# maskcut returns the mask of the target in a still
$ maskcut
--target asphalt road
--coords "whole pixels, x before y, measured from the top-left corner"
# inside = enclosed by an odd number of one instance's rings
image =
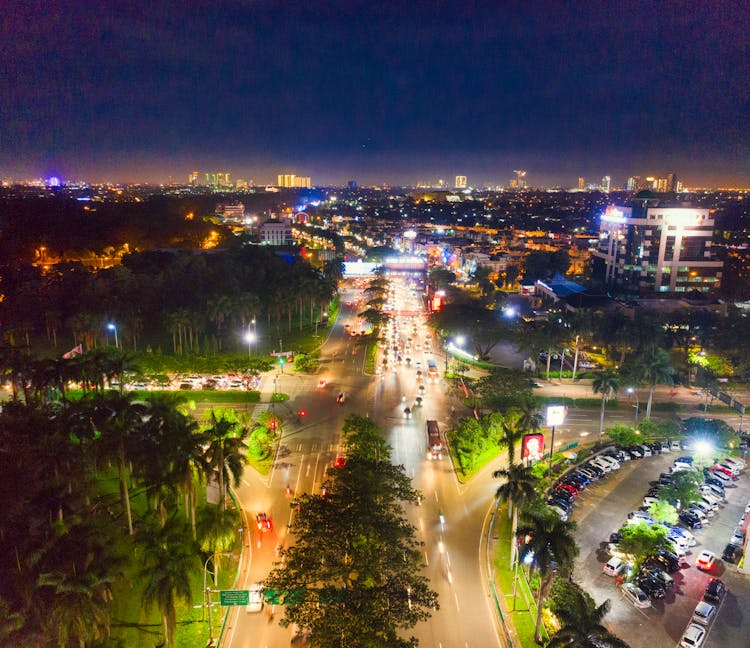
[[[687,555],[687,565],[674,575],[675,589],[664,598],[645,610],[638,609],[622,598],[613,578],[603,574],[602,567],[609,557],[604,549],[610,533],[618,529],[624,522],[629,512],[638,509],[650,481],[657,479],[660,472],[667,471],[678,454],[672,453],[625,463],[621,469],[585,490],[580,496],[572,517],[578,524],[577,539],[581,551],[574,570],[576,581],[600,603],[609,598],[613,608],[605,619],[605,625],[633,648],[649,648],[677,645],[711,576],[694,568],[696,557],[701,550],[708,549],[720,556],[750,497],[750,481],[746,475],[740,477],[737,488],[727,489],[728,503],[721,507],[707,527],[693,532],[698,542]],[[718,617],[712,626],[705,644],[706,648],[737,648],[750,646],[750,614],[750,577],[739,573],[735,567],[718,560],[714,575],[723,579],[730,591],[721,606]]]
[[[424,403],[408,421],[404,416],[405,404],[413,405],[418,392],[415,362],[422,362],[425,375],[427,355],[415,348],[411,353],[412,365],[372,377],[363,375],[364,353],[361,338],[348,335],[343,325],[356,323],[358,290],[344,288],[340,315],[323,346],[321,368],[317,375],[279,374],[277,389],[290,395],[290,402],[275,406],[285,422],[278,458],[268,479],[248,470],[236,494],[252,534],[245,540],[250,550],[250,561],[242,567],[238,589],[264,579],[277,559],[276,546],[290,542],[288,528],[293,518],[285,488],[288,484],[295,493],[319,491],[327,468],[334,461],[339,449],[340,428],[349,413],[368,414],[378,423],[393,448],[392,461],[403,466],[416,488],[424,494],[421,506],[410,507],[407,514],[424,544],[424,569],[440,599],[440,608],[429,621],[418,625],[413,632],[423,646],[450,647],[488,647],[500,645],[499,630],[485,589],[486,577],[481,571],[480,540],[495,487],[487,471],[466,487],[458,483],[447,454],[439,462],[427,459],[425,420],[438,419],[442,431],[448,428],[452,406],[460,406],[443,380],[425,384]],[[244,608],[232,609],[225,633],[224,645],[233,648],[251,648],[290,645],[293,631],[281,628],[277,622],[283,611],[267,607],[262,613],[247,613]],[[421,304],[403,284],[399,290],[399,310],[421,310]],[[256,532],[254,516],[263,510],[273,518],[273,529],[263,534]],[[334,402],[339,391],[347,392],[347,402],[341,407]],[[261,390],[273,390],[272,377],[266,376]],[[319,378],[325,378],[328,384],[322,389],[317,387]],[[302,420],[295,414],[304,408],[308,414]],[[425,334],[421,329],[419,342],[423,345]],[[443,360],[437,349],[434,357]],[[402,326],[402,337],[408,334]]]

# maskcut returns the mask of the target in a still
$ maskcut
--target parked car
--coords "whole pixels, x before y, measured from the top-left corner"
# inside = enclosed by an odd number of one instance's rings
[[[677,535],[687,540],[688,546],[694,546],[696,543],[695,536],[689,531],[678,526],[668,526],[669,534]]]
[[[654,504],[655,504],[660,500],[655,496],[653,496],[649,494],[647,494],[643,499],[641,504],[645,507],[649,507]]]
[[[613,469],[612,465],[603,460],[601,457],[596,457],[589,462],[589,464],[596,467],[601,469],[605,474],[611,472]]]
[[[716,607],[704,601],[700,601],[695,608],[693,615],[692,620],[703,625],[709,625],[716,613]]]
[[[617,576],[625,570],[626,566],[626,562],[619,557],[613,557],[603,566],[603,573],[613,577]]]
[[[698,648],[702,645],[706,635],[706,628],[696,623],[690,623],[687,627],[680,641],[680,645],[684,648]]]
[[[651,601],[644,591],[637,586],[628,582],[624,582],[621,587],[621,591],[624,597],[633,604],[636,608],[646,608],[651,606]]]
[[[572,493],[565,489],[560,489],[556,488],[551,491],[551,496],[557,498],[562,499],[568,502],[574,502],[575,497]]]
[[[549,506],[549,509],[556,513],[561,519],[562,521],[566,521],[568,518],[568,513],[564,510],[561,508],[557,506]]]
[[[653,565],[646,564],[641,567],[641,573],[648,574],[660,580],[666,591],[667,590],[674,589],[674,580],[663,568]]]
[[[678,517],[679,521],[689,529],[694,530],[698,529],[702,529],[703,525],[697,515],[692,511],[686,510],[681,512],[680,512]]]
[[[651,568],[656,568],[664,570],[668,574],[674,574],[680,570],[680,565],[678,560],[672,561],[665,557],[660,555],[658,555],[648,560],[644,563],[645,566]]]
[[[647,595],[653,599],[657,599],[664,598],[666,591],[662,583],[654,577],[647,575],[641,575],[636,582],[639,588],[644,591]]]
[[[584,469],[585,468],[589,470],[592,470],[600,479],[606,475],[605,471],[601,468],[592,464],[589,462],[589,463],[584,465]]]
[[[644,457],[649,457],[653,454],[651,449],[647,444],[643,444],[636,447],[641,452]]]
[[[559,498],[551,497],[547,500],[547,504],[551,506],[556,506],[564,510],[568,514],[572,513],[573,508],[572,503],[566,501]]]
[[[589,467],[579,467],[578,472],[584,475],[590,479],[590,481],[598,481],[599,475],[593,470]]]
[[[743,554],[743,550],[741,546],[736,545],[729,543],[725,547],[722,553],[722,560],[723,560],[732,564],[737,564],[742,556]]]
[[[712,578],[708,583],[704,592],[704,600],[711,603],[719,603],[722,599],[726,591],[726,587],[720,579],[716,578]]]
[[[741,527],[737,527],[733,533],[732,537],[730,539],[729,543],[736,546],[744,547],[746,537],[744,532]]]
[[[650,525],[654,524],[654,520],[648,513],[641,511],[635,511],[628,514],[628,520],[634,520],[645,521]]]

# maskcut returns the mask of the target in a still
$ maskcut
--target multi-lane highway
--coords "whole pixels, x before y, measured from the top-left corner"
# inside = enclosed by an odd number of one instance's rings
[[[427,381],[427,360],[431,357],[440,358],[436,343],[430,343],[421,316],[399,316],[422,311],[422,299],[405,281],[394,281],[395,294],[391,300],[398,332],[393,331],[402,350],[401,364],[393,353],[386,368],[382,363],[387,350],[381,349],[377,363],[381,373],[375,376],[364,375],[364,337],[349,334],[362,328],[355,315],[362,310],[361,291],[350,285],[341,291],[342,310],[322,348],[321,370],[314,376],[278,374],[277,389],[290,395],[289,402],[275,407],[286,422],[273,472],[265,479],[248,469],[236,494],[251,529],[251,537],[246,539],[249,559],[242,568],[238,587],[246,587],[265,578],[277,559],[277,547],[292,541],[287,530],[295,512],[289,502],[294,493],[319,492],[326,470],[337,457],[340,432],[345,417],[350,413],[367,414],[378,423],[393,449],[392,461],[403,465],[414,486],[423,493],[422,505],[412,507],[408,514],[424,544],[424,569],[440,599],[440,609],[426,622],[413,629],[422,646],[460,647],[501,645],[499,632],[485,587],[486,579],[480,568],[480,539],[496,484],[489,478],[489,470],[465,486],[458,483],[447,453],[438,461],[428,459],[425,426],[426,419],[437,419],[442,431],[448,428],[453,410],[458,404],[445,380]],[[277,622],[284,610],[266,608],[262,613],[251,613],[242,608],[232,608],[222,643],[232,648],[269,647],[290,645],[293,631],[281,628]],[[260,534],[254,523],[258,512],[265,512],[272,518],[272,529]],[[343,405],[336,404],[336,395],[343,391],[347,397]],[[403,408],[411,406],[413,415],[407,420]],[[272,390],[272,378],[267,377],[264,389]],[[415,407],[416,397],[421,394],[424,402]],[[423,377],[419,383],[417,373],[421,369]],[[327,385],[317,386],[322,377]]]

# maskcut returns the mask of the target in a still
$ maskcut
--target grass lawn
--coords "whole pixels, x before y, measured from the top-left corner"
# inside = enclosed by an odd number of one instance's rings
[[[138,648],[152,648],[157,645],[162,635],[161,614],[156,606],[147,611],[143,609],[142,596],[144,584],[137,576],[143,565],[141,551],[130,548],[131,558],[125,569],[125,574],[114,583],[113,590],[111,636],[104,645],[108,647],[123,646]],[[191,600],[187,602],[181,600],[176,603],[177,623],[175,634],[175,645],[179,648],[189,648],[206,645],[209,636],[207,618],[203,621],[203,567],[200,557],[196,552],[194,567],[190,575]],[[234,583],[238,566],[240,545],[238,540],[235,552],[220,558],[219,589],[231,589]],[[116,468],[104,473],[99,482],[101,492],[119,495],[119,483]],[[131,506],[135,520],[143,514],[148,504],[143,490],[133,489],[131,493]],[[214,638],[218,637],[225,610],[217,605],[212,608],[214,627]],[[196,493],[200,505],[205,503],[205,487],[196,481]],[[182,516],[184,499],[180,497],[175,507]],[[131,547],[128,536],[123,535],[123,543]]]
[[[528,648],[537,647],[534,638],[536,607],[534,599],[523,578],[519,578],[517,586],[516,609],[513,612],[513,587],[514,573],[509,570],[510,552],[510,539],[512,522],[507,513],[507,506],[501,506],[496,516],[493,536],[496,540],[493,561],[495,582],[498,587],[498,596],[504,596],[510,613],[505,619],[512,623],[523,647]]]
[[[249,454],[248,455],[248,465],[262,475],[266,476],[270,473],[272,465],[273,465],[274,453],[262,459],[259,459]]]
[[[450,443],[449,447],[453,461],[463,481],[468,480],[488,463],[497,457],[503,450],[502,446],[496,445],[492,446],[484,450],[481,454],[477,455],[472,468],[465,471],[462,468],[454,445]]]
[[[378,347],[376,342],[372,342],[367,345],[365,358],[364,369],[364,373],[367,375],[373,375],[375,372],[375,367],[377,352]]]

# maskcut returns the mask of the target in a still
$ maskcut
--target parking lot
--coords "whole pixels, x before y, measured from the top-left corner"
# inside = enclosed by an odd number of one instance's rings
[[[581,493],[572,516],[578,524],[577,538],[580,550],[574,573],[575,580],[600,604],[606,599],[611,599],[611,610],[605,619],[606,626],[634,648],[657,648],[677,645],[711,576],[721,578],[729,591],[720,606],[716,620],[711,626],[704,647],[750,647],[750,577],[738,572],[735,566],[724,563],[720,558],[722,552],[739,521],[750,498],[750,480],[744,472],[736,483],[738,487],[725,490],[728,502],[721,507],[707,527],[693,532],[697,542],[687,555],[687,563],[674,576],[675,588],[662,599],[653,601],[651,608],[639,609],[624,600],[613,578],[601,571],[609,557],[605,549],[609,535],[620,528],[630,512],[638,509],[650,482],[658,479],[660,472],[668,472],[678,452],[624,462],[621,469],[613,472]],[[697,555],[704,548],[717,554],[717,563],[712,576],[697,570],[694,566]]]

